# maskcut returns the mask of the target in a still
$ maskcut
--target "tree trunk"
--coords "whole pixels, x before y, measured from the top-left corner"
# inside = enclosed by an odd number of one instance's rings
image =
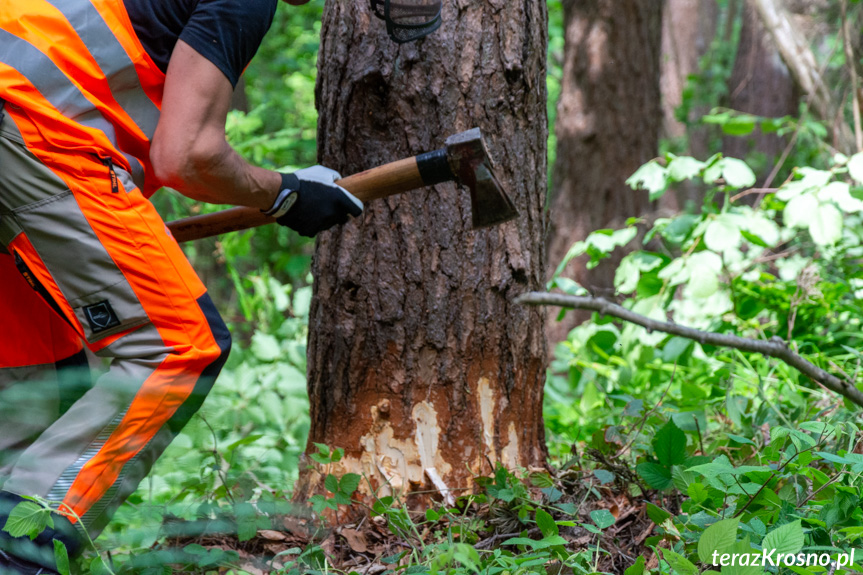
[[[751,2],[747,2],[744,8],[739,44],[735,62],[729,82],[729,107],[738,111],[766,117],[780,117],[797,114],[799,96],[793,79]],[[757,165],[759,181],[763,181],[771,171],[775,161],[781,155],[787,140],[774,134],[763,134],[756,128],[756,132],[745,137],[733,137],[727,136],[723,138],[723,152],[726,156],[743,158],[755,151],[759,156]]]
[[[661,88],[663,107],[663,135],[670,139],[683,138],[687,136],[687,125],[676,118],[677,110],[683,100],[683,95],[689,76],[698,72],[699,59],[706,53],[716,32],[716,23],[717,11],[716,0],[665,0],[662,24]]]
[[[546,84],[547,8],[543,0],[462,3],[444,0],[442,29],[417,43],[398,46],[387,39],[383,26],[361,2],[328,1],[324,11],[317,91],[320,162],[348,174],[440,147],[448,135],[480,126],[498,165],[500,179],[521,212],[517,220],[485,230],[471,231],[469,194],[450,183],[369,204],[363,217],[319,238],[313,268],[315,285],[310,322],[308,381],[311,406],[310,446],[316,442],[346,449],[345,458],[327,472],[364,474],[378,493],[436,490],[429,478],[436,472],[451,490],[472,488],[472,475],[491,473],[490,462],[500,461],[512,468],[544,465],[546,454],[542,408],[545,361],[543,313],[513,303],[516,296],[542,286],[545,277],[542,245],[547,162]],[[294,496],[301,500],[322,489],[321,469],[303,471]]]
[[[549,269],[554,269],[574,242],[583,239],[592,231],[608,227],[622,227],[627,218],[649,215],[651,207],[646,193],[631,190],[624,182],[641,165],[656,156],[662,116],[659,80],[662,19],[662,2],[651,0],[564,0],[565,50],[561,97],[559,102],[556,129],[558,148],[553,174],[555,192],[552,204],[549,243]],[[597,295],[608,295],[613,289],[614,261],[604,263],[588,273],[582,260],[574,260],[565,273]],[[574,312],[561,322],[550,321],[548,333],[551,343],[563,339],[571,328],[588,317],[584,312]]]
[[[688,116],[681,121],[678,117],[678,109],[683,103],[683,95],[691,76],[699,73],[699,61],[709,50],[717,31],[718,8],[716,0],[665,0],[662,24],[661,89],[663,108],[662,136],[670,141],[672,152],[706,158],[710,155],[708,150],[709,128],[698,124],[698,119],[709,112],[710,106],[704,104],[690,105]],[[666,208],[684,208],[689,205],[702,205],[703,188],[688,180],[676,186],[673,194],[668,194],[662,199],[672,205],[660,205]]]

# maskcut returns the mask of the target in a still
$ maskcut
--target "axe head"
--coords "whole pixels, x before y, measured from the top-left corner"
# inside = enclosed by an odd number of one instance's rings
[[[518,211],[494,173],[494,166],[485,144],[479,127],[454,135],[446,140],[446,155],[451,171],[459,183],[468,187],[471,195],[472,220],[474,228],[489,227],[518,217]]]

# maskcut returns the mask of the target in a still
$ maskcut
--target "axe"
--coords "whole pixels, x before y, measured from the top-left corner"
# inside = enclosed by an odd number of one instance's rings
[[[518,213],[513,203],[500,184],[493,170],[493,165],[479,127],[452,136],[446,140],[445,148],[394,162],[343,178],[335,183],[349,191],[363,202],[374,200],[432,185],[454,181],[467,187],[470,191],[473,229],[483,228],[507,221],[516,217]],[[238,207],[213,213],[185,218],[168,223],[168,227],[178,242],[185,242],[265,225],[276,221],[254,208]]]

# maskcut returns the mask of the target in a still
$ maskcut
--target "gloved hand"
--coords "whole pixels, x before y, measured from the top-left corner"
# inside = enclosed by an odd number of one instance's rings
[[[348,216],[358,216],[364,211],[362,202],[345,189],[332,183],[341,178],[338,172],[322,166],[315,166],[310,168],[302,169],[292,174],[282,174],[282,191],[273,208],[266,213],[276,216],[278,223],[294,230],[304,237],[312,237],[325,230],[348,221]],[[283,209],[288,203],[292,203],[285,214]],[[292,194],[286,194],[284,190],[293,190]]]

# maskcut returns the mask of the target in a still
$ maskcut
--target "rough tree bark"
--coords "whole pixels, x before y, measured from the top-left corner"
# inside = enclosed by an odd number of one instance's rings
[[[641,165],[656,156],[662,115],[659,81],[662,20],[662,2],[654,0],[564,0],[565,44],[564,66],[556,129],[558,146],[553,178],[555,192],[552,202],[548,256],[551,271],[559,263],[571,245],[598,228],[622,226],[628,217],[648,215],[651,208],[646,193],[633,192],[624,181]],[[588,273],[582,260],[574,260],[566,274],[598,295],[607,295],[613,287],[614,262],[605,263]],[[574,312],[561,322],[550,321],[548,333],[550,342],[562,340],[573,326],[590,315]]]
[[[311,405],[310,441],[346,449],[346,458],[328,472],[364,474],[381,495],[392,489],[404,492],[435,489],[429,477],[436,472],[451,490],[471,488],[473,474],[490,472],[489,462],[500,461],[509,466],[543,466],[546,454],[542,409],[545,357],[543,313],[514,304],[515,297],[544,284],[543,235],[547,161],[546,78],[547,10],[544,0],[471,2],[444,0],[442,29],[417,43],[398,46],[386,37],[383,24],[369,13],[367,3],[328,1],[324,12],[317,87],[320,161],[347,174],[440,147],[448,135],[478,126],[484,131],[503,182],[522,214],[517,220],[486,230],[471,231],[469,195],[451,183],[369,204],[363,217],[319,238],[313,268],[315,284],[310,323],[308,380]],[[301,499],[321,489],[320,469],[303,472],[294,493]]]

